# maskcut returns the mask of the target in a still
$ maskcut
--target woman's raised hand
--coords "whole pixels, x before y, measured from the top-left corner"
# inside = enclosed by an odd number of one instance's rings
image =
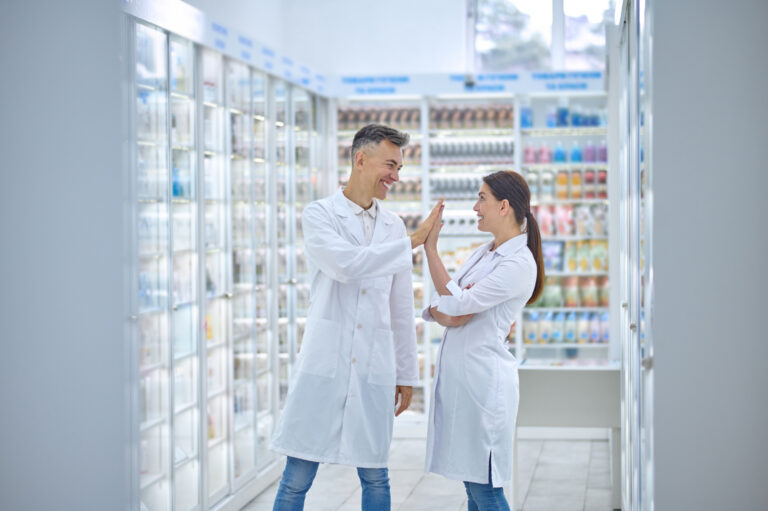
[[[443,199],[440,199],[427,218],[410,236],[411,242],[414,249],[425,242],[429,234],[442,212],[443,206]]]
[[[443,210],[442,206],[433,225],[427,236],[426,240],[424,243],[426,249],[435,249],[436,251],[439,233],[443,226],[442,217]]]

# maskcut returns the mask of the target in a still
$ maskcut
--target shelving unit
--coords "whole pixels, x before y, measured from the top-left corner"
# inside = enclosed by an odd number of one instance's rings
[[[547,257],[547,299],[525,309],[510,331],[509,348],[520,359],[586,362],[593,360],[596,364],[611,358],[612,344],[607,334],[611,316],[608,295],[608,247],[613,241],[607,228],[610,203],[607,190],[608,166],[604,142],[607,131],[605,125],[546,126],[547,115],[565,122],[569,102],[579,114],[579,122],[604,124],[605,93],[499,97],[470,96],[442,99],[438,97],[407,100],[339,100],[338,165],[341,183],[349,172],[349,150],[355,130],[367,123],[406,118],[396,112],[420,110],[419,123],[411,116],[408,123],[388,124],[411,134],[412,143],[418,144],[420,159],[409,166],[407,151],[400,182],[389,193],[385,206],[403,217],[409,229],[414,228],[436,199],[442,197],[447,200],[440,246],[442,257],[450,272],[456,271],[475,248],[491,239],[489,234],[477,231],[473,207],[482,176],[495,170],[518,170],[526,177],[532,192],[532,205],[542,231],[542,239]],[[428,409],[433,366],[443,329],[434,323],[423,323],[419,312],[428,302],[433,291],[426,268],[419,264],[413,269],[421,379],[409,416],[416,421],[424,421],[423,412]],[[526,343],[522,331],[529,330],[532,316],[549,314],[556,318],[561,314],[581,325],[598,325],[597,342]],[[560,139],[569,144],[568,151],[559,152],[555,162],[553,150]],[[570,155],[573,143],[580,144],[582,162]],[[580,184],[572,181],[572,176],[589,178]],[[413,256],[421,264],[422,252],[416,250]],[[539,161],[542,146],[550,148]],[[567,296],[557,289],[566,284]],[[568,176],[563,184],[555,180]]]
[[[137,326],[138,438],[136,489],[142,510],[194,511],[211,509],[279,467],[268,445],[281,407],[308,308],[308,287],[300,220],[303,207],[318,196],[320,139],[328,134],[316,124],[316,111],[325,109],[325,100],[222,53],[133,18],[129,22],[135,104],[135,221],[137,238],[134,260],[138,299],[134,315]]]

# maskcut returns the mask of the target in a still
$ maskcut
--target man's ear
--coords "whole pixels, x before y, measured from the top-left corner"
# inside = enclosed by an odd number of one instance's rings
[[[355,168],[359,168],[363,165],[366,155],[363,150],[359,150],[355,153],[354,158],[354,166]]]

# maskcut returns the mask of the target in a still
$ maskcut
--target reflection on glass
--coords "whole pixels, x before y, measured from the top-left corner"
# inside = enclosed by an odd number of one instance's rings
[[[479,0],[475,30],[476,66],[479,72],[490,72],[520,70],[545,70],[551,68],[552,2],[543,2],[535,0]]]
[[[573,0],[564,0],[563,5],[565,20],[565,68],[571,70],[602,70],[605,66],[605,24],[613,19],[613,2],[609,0],[601,0],[588,2]]]

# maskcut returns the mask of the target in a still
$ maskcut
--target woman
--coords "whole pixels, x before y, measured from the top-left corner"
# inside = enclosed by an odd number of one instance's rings
[[[478,230],[493,234],[493,240],[478,248],[451,280],[437,252],[437,241],[441,223],[437,221],[424,245],[431,275],[437,294],[430,307],[423,312],[424,319],[437,321],[446,328],[437,358],[427,443],[426,470],[465,482],[469,511],[510,510],[501,486],[511,481],[513,473],[513,442],[519,397],[517,361],[503,344],[510,327],[523,307],[537,299],[542,291],[544,279],[540,232],[530,209],[530,191],[525,181],[519,174],[509,171],[499,171],[484,177],[474,209],[478,216]]]

